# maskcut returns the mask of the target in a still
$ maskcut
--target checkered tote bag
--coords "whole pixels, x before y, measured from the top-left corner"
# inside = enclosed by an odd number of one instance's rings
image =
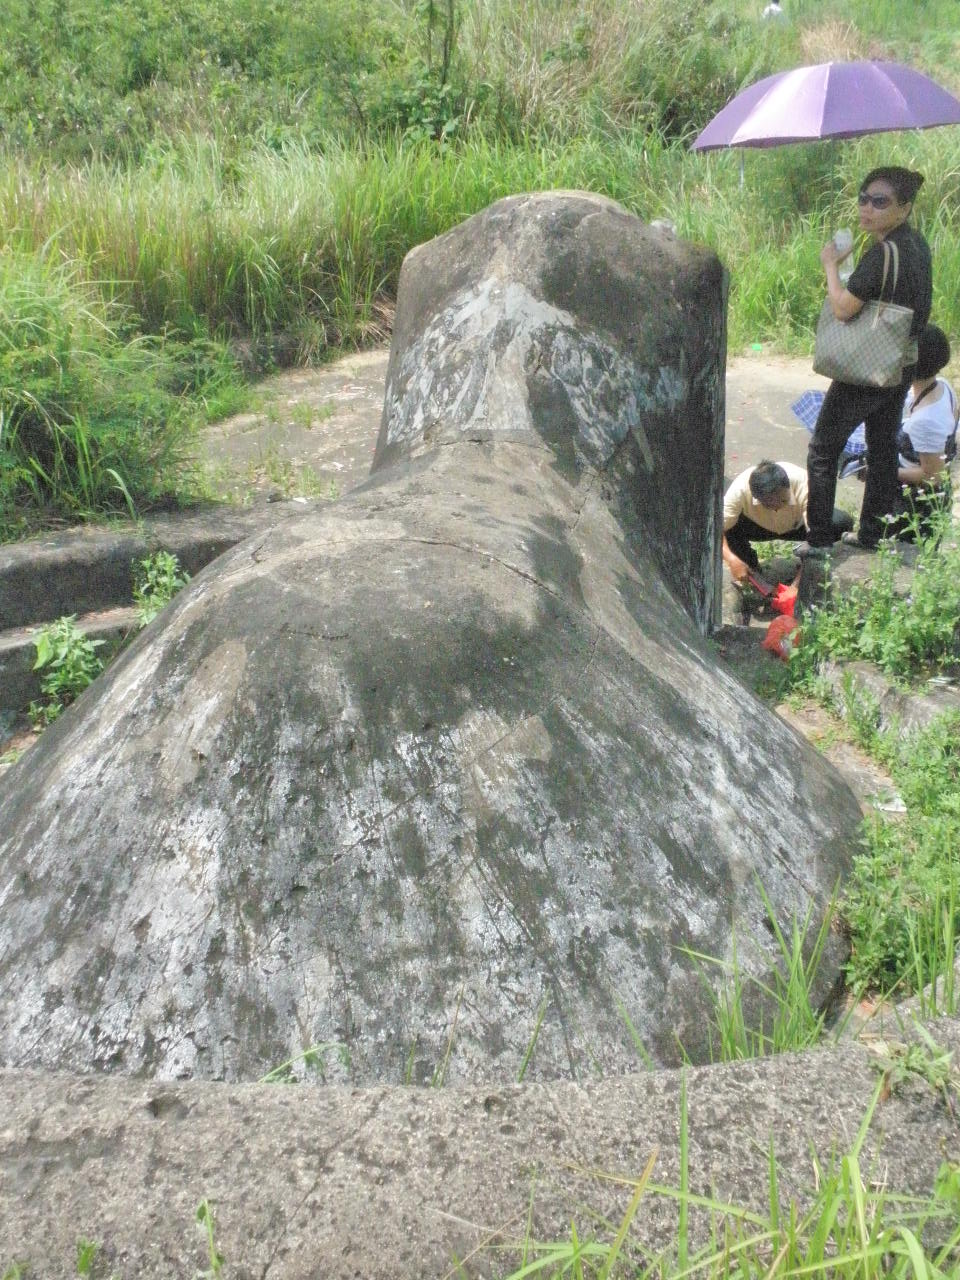
[[[891,297],[895,291],[899,266],[897,245],[883,241],[884,267],[879,300],[866,301],[858,314],[848,321],[838,320],[833,313],[829,297],[824,302],[817,326],[813,367],[815,372],[844,383],[880,387],[894,387],[901,382],[904,365],[916,360],[915,343],[909,336],[914,310],[883,299],[891,256],[893,261]]]

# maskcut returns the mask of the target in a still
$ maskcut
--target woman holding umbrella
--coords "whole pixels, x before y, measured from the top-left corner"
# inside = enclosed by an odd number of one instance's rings
[[[898,503],[898,457],[897,438],[906,393],[913,379],[914,365],[905,368],[899,386],[878,388],[833,381],[825,397],[808,450],[808,539],[793,548],[798,556],[825,557],[834,541],[833,515],[838,463],[848,436],[861,421],[865,424],[868,466],[858,534],[844,533],[843,542],[869,549],[875,548],[883,532],[884,517],[896,511]],[[932,299],[931,256],[926,240],[907,222],[924,176],[907,169],[893,166],[874,169],[863,179],[858,198],[860,227],[873,239],[845,287],[838,275],[838,264],[849,254],[839,252],[831,241],[821,251],[831,309],[838,320],[847,321],[857,315],[867,301],[880,299],[884,275],[884,240],[898,247],[899,269],[892,295],[888,277],[884,299],[913,309],[912,336],[919,334],[928,321]]]

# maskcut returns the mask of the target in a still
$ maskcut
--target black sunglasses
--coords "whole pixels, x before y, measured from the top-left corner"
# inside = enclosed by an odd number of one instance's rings
[[[892,197],[888,195],[872,195],[862,190],[858,195],[858,204],[861,206],[872,205],[874,209],[883,210],[892,204]]]

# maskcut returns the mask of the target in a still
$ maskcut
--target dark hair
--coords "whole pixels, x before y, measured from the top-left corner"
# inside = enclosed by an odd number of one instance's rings
[[[775,493],[782,489],[789,487],[789,478],[782,465],[767,459],[762,459],[756,466],[750,475],[748,483],[751,494],[758,501]]]
[[[925,179],[921,173],[897,166],[883,166],[871,170],[861,182],[859,191],[863,192],[874,181],[882,181],[890,185],[899,204],[912,203]]]
[[[948,364],[951,354],[949,342],[944,332],[937,326],[928,323],[918,336],[918,358],[916,368],[916,379],[926,379],[932,377]]]

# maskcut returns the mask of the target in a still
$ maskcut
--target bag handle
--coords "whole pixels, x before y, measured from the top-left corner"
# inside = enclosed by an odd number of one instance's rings
[[[890,297],[887,301],[892,302],[896,290],[899,271],[899,257],[897,245],[884,240],[883,244],[884,258],[884,267],[880,295],[878,301],[882,302],[887,279],[891,256],[893,260],[893,279]]]
[[[871,328],[876,328],[879,322],[882,313],[887,305],[892,304],[897,284],[899,268],[899,258],[897,245],[883,241],[884,265],[880,294],[878,301],[877,311],[875,312]],[[891,256],[894,264],[893,279],[890,298],[884,303],[883,296],[886,285]]]

